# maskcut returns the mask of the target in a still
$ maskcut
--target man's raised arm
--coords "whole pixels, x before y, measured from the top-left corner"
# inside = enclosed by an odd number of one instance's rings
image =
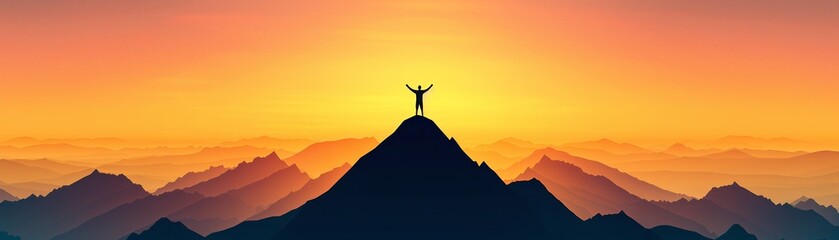
[[[433,86],[433,84],[432,84],[424,91],[426,91],[430,90]]]
[[[414,91],[415,91],[415,90],[411,88],[408,84],[405,85],[409,90]]]

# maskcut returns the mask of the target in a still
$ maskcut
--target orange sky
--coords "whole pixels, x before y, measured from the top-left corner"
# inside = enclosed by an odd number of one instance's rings
[[[669,0],[515,1],[294,1],[149,0],[144,1],[42,0],[5,2],[0,10],[0,137],[88,137],[226,139],[265,135],[322,139],[367,136],[383,137],[413,111],[413,97],[403,84],[436,84],[426,97],[429,115],[450,134],[468,142],[485,142],[508,136],[551,142],[607,137],[622,140],[714,138],[732,134],[839,142],[839,115],[836,110],[839,98],[839,2],[831,0],[718,0],[696,1]]]

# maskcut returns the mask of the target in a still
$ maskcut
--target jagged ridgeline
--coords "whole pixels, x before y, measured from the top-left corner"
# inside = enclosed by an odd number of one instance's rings
[[[485,164],[479,164],[468,157],[453,138],[448,138],[432,120],[418,115],[406,120],[388,137],[374,149],[362,157],[330,190],[299,208],[282,216],[247,222],[227,230],[212,234],[207,238],[214,239],[464,239],[612,239],[622,235],[626,239],[658,239],[654,234],[624,215],[613,217],[608,221],[583,222],[547,191],[538,180],[518,182],[507,185]],[[617,232],[599,228],[601,224],[620,226]],[[631,234],[621,235],[621,230]]]

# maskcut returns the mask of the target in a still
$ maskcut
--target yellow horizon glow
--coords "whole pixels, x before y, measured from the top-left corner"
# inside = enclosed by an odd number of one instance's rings
[[[0,40],[0,113],[0,138],[27,136],[39,138],[111,137],[161,139],[234,139],[266,135],[287,138],[329,139],[372,136],[380,140],[413,112],[413,96],[403,85],[435,85],[426,96],[427,116],[437,122],[449,135],[473,144],[508,137],[551,143],[607,137],[624,141],[706,139],[730,135],[793,138],[814,141],[839,141],[839,117],[834,106],[839,100],[837,76],[839,21],[828,6],[801,8],[794,0],[733,13],[723,6],[662,0],[640,3],[610,1],[468,1],[452,3],[443,1],[354,2],[324,1],[277,2],[255,1],[245,4],[224,1],[120,3],[86,6],[56,1],[45,7],[15,2],[0,12],[0,31],[14,33]]]

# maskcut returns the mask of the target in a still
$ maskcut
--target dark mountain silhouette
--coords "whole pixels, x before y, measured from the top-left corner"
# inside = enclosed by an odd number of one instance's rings
[[[570,232],[578,230],[576,228],[584,222],[567,208],[548,191],[543,184],[536,179],[530,179],[532,180],[513,182],[507,186],[518,195],[525,199],[534,211],[540,218],[545,227],[555,235],[566,237],[571,237]]]
[[[738,224],[761,239],[786,239],[790,240],[803,239],[839,239],[839,230],[817,212],[798,209],[788,204],[777,205],[767,198],[757,195],[735,183],[727,186],[713,188],[706,196],[698,200],[670,202],[657,202],[656,204],[670,211],[701,223],[716,233],[720,233],[728,226]]]
[[[228,170],[222,166],[214,166],[200,172],[190,172],[181,177],[177,178],[175,181],[171,182],[160,188],[155,191],[154,194],[157,195],[168,192],[193,186],[197,184],[211,179],[219,176]]]
[[[564,203],[579,216],[588,217],[596,213],[608,214],[623,211],[645,226],[650,227],[662,225],[671,225],[697,232],[708,236],[712,235],[704,226],[687,218],[674,214],[632,194],[616,185],[606,177],[589,175],[576,166],[562,161],[556,161],[545,157],[531,169],[528,169],[516,179],[521,180],[537,178],[547,187],[554,196]]]
[[[290,193],[285,197],[275,202],[263,211],[249,218],[252,220],[256,220],[274,216],[279,216],[284,214],[303,205],[306,202],[319,196],[328,190],[332,186],[350,169],[351,165],[345,162],[345,164],[328,172],[321,175],[313,180],[309,181],[298,190]]]
[[[768,236],[772,235],[743,217],[731,212],[708,200],[702,199],[696,200],[681,200],[674,202],[652,202],[655,204],[669,211],[693,220],[703,225],[716,236],[718,236],[725,232],[734,222],[748,227],[753,232],[758,232],[762,235]]]
[[[547,230],[527,202],[507,187],[486,164],[479,165],[470,159],[453,139],[449,139],[431,120],[424,117],[416,116],[404,121],[397,130],[374,149],[362,157],[335,185],[322,195],[308,202],[296,210],[279,218],[290,217],[284,227],[271,227],[278,230],[272,239],[426,239],[433,238],[506,239],[516,238],[531,239],[555,238]],[[277,218],[269,218],[262,221],[277,221]]]
[[[723,234],[718,238],[715,240],[755,240],[759,239],[756,236],[749,233],[741,226],[737,224],[734,224]]]
[[[17,236],[11,235],[9,233],[2,231],[0,231],[0,240],[21,240],[21,238]]]
[[[712,240],[698,233],[686,230],[671,226],[665,225],[660,225],[662,226],[657,226],[651,229],[650,230],[660,238],[663,240]]]
[[[173,222],[166,218],[162,218],[157,221],[148,229],[139,234],[133,232],[126,240],[202,240],[204,237],[192,231],[179,222]]]
[[[831,206],[825,206],[821,205],[812,198],[803,197],[791,204],[798,209],[807,210],[812,210],[816,212],[822,216],[832,224],[839,226],[839,213],[835,207]]]
[[[350,138],[333,141],[328,141],[315,143],[307,147],[301,151],[286,159],[287,164],[295,164],[313,177],[317,177],[322,174],[346,163],[353,164],[364,154],[374,148],[378,142],[373,138]]]
[[[191,229],[203,235],[231,227],[237,224],[284,197],[290,193],[299,189],[311,180],[309,176],[299,170],[296,165],[291,165],[263,179],[238,189],[229,191],[221,195],[204,199],[171,215],[172,219],[181,221]],[[209,209],[212,214],[207,214]]]
[[[280,159],[276,153],[272,153],[264,157],[257,157],[251,162],[242,162],[236,168],[229,170],[217,177],[197,184],[191,187],[183,189],[188,192],[197,192],[207,196],[216,196],[231,190],[237,189],[260,180],[282,169],[289,166]]]
[[[248,216],[259,210],[245,203],[240,199],[234,196],[226,194],[213,197],[208,197],[175,212],[169,215],[168,218],[182,222],[193,230],[200,233],[206,233],[236,225],[242,221],[245,217],[240,216]]]
[[[599,215],[583,222],[551,194],[539,180],[529,179],[507,185],[485,164],[478,165],[467,156],[453,139],[448,139],[432,121],[424,117],[416,116],[404,121],[397,130],[372,151],[362,157],[338,182],[322,195],[281,216],[244,222],[232,228],[209,235],[208,239],[239,239],[246,235],[251,239],[428,239],[433,238],[500,239],[616,239],[644,240],[658,239],[656,235],[623,213],[604,216]]]
[[[425,239],[437,237],[499,239],[518,238],[541,239],[549,236],[533,212],[522,199],[506,187],[503,181],[485,164],[480,166],[469,158],[453,139],[449,139],[430,119],[416,116],[404,121],[393,133],[374,149],[365,155],[327,192],[301,206],[295,216],[274,238],[332,239],[336,238],[359,239]]]
[[[123,175],[116,175],[104,174],[94,170],[91,174],[70,185],[59,188],[43,197],[32,196],[28,198],[14,202],[0,202],[0,228],[25,239],[48,239],[73,228],[92,218],[119,206],[150,195],[140,186],[133,183]]]
[[[54,240],[93,239],[118,239],[146,227],[152,222],[166,216],[175,211],[201,200],[204,196],[197,193],[189,193],[178,190],[159,195],[151,196],[125,204],[93,218],[65,233],[53,238]]]
[[[545,155],[551,159],[564,161],[579,167],[585,172],[594,175],[601,175],[609,179],[622,188],[642,198],[649,200],[661,200],[674,201],[683,198],[691,198],[687,195],[674,193],[660,188],[652,184],[643,181],[630,175],[596,161],[574,156],[565,152],[550,148],[544,148],[535,151],[529,156],[516,163],[510,167],[499,171],[499,175],[512,179],[524,172],[527,168],[531,168],[537,164]]]
[[[660,240],[660,238],[652,231],[643,227],[622,211],[616,214],[606,215],[598,214],[587,220],[580,226],[579,226],[572,239],[589,240],[612,240],[616,239],[635,240]]]
[[[296,211],[293,210],[281,216],[270,217],[255,221],[246,221],[237,225],[237,226],[218,232],[210,234],[205,238],[215,240],[231,240],[240,239],[244,236],[247,236],[249,240],[265,240],[270,239],[288,224],[288,222],[296,216]]]
[[[14,201],[18,200],[18,198],[2,189],[0,189],[0,202],[7,201]]]

